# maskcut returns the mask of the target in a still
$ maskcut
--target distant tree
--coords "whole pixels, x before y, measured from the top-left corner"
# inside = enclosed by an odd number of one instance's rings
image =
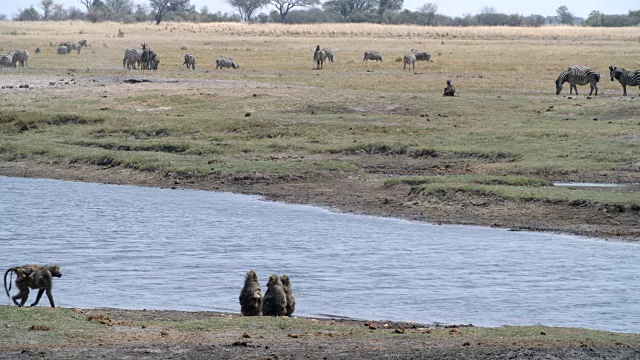
[[[427,3],[419,7],[417,11],[425,15],[426,19],[426,25],[434,25],[433,21],[435,18],[436,13],[438,9],[437,5],[433,3]]]
[[[631,11],[630,9],[628,16],[629,15],[631,17],[635,17],[640,18],[640,10]]]
[[[546,22],[546,18],[541,15],[530,15],[524,18],[523,19],[522,24],[523,26],[532,27],[539,27],[543,26]]]
[[[33,5],[28,8],[23,10],[19,10],[17,15],[14,18],[14,20],[21,21],[36,21],[41,20],[41,16],[36,9],[35,9]]]
[[[94,0],[78,0],[79,2],[80,3],[85,6],[87,13],[90,13],[92,9],[93,1]]]
[[[165,16],[170,12],[179,12],[187,10],[189,7],[189,0],[150,0],[151,12],[156,22],[156,25],[160,23]]]
[[[105,0],[105,5],[109,12],[110,18],[114,20],[120,20],[127,14],[131,13],[134,4],[132,0]]]
[[[486,6],[480,10],[479,14],[476,15],[477,21],[479,25],[496,25],[494,24],[490,24],[490,19],[493,15],[497,14],[497,12],[494,7]]]
[[[69,16],[69,14],[62,4],[54,4],[53,6],[52,13],[50,17],[51,20],[59,21],[67,19]]]
[[[105,20],[109,11],[105,3],[101,0],[93,0],[91,4],[90,9],[87,13],[87,19],[92,22],[96,22],[100,21]]]
[[[48,20],[51,14],[53,5],[53,0],[40,0],[38,4],[42,9],[43,11],[43,17],[42,15],[43,20]]]
[[[82,11],[82,10],[72,6],[66,10],[67,14],[67,18],[73,20],[82,20],[86,19],[86,13]]]
[[[136,8],[133,14],[135,21],[140,22],[146,21],[149,20],[149,10],[147,6],[142,4],[136,4]]]
[[[351,17],[352,14],[359,13],[363,14],[373,12],[377,8],[378,4],[378,0],[328,0],[323,4],[323,8],[327,11],[335,13],[347,18]]]
[[[267,0],[227,0],[228,3],[233,7],[237,9],[241,17],[241,20],[249,22],[251,18],[255,11],[256,11],[268,3]]]
[[[378,0],[378,7],[377,12],[380,16],[381,15],[386,12],[396,12],[402,10],[403,6],[404,0]]]
[[[567,6],[563,5],[559,7],[558,7],[556,11],[558,21],[562,24],[569,25],[573,25],[574,19],[574,15],[568,10]]]
[[[279,13],[281,22],[285,22],[285,20],[290,10],[296,7],[304,7],[316,5],[320,3],[320,0],[267,0],[268,3],[274,6]]]
[[[592,10],[585,22],[585,25],[588,26],[595,27],[599,27],[603,26],[603,14],[596,10]]]
[[[0,14],[0,21],[3,21],[7,19],[7,15],[5,14]]]

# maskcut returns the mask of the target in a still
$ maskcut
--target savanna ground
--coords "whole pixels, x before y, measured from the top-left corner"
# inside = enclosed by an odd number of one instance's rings
[[[609,81],[608,65],[640,70],[640,28],[614,29],[560,28],[522,29],[498,28],[436,28],[350,24],[298,26],[241,24],[148,24],[30,23],[0,22],[0,52],[26,48],[31,52],[28,69],[0,69],[0,147],[0,175],[38,177],[177,188],[192,188],[260,194],[272,200],[319,205],[343,211],[397,217],[440,223],[472,224],[568,233],[640,241],[640,196],[637,188],[568,188],[552,186],[552,181],[640,183],[640,91],[636,86],[623,98],[620,84]],[[637,336],[574,329],[507,328],[491,329],[466,328],[429,331],[405,324],[404,335],[382,327],[372,330],[358,322],[330,322],[308,319],[249,319],[218,314],[126,311],[19,309],[0,308],[0,357],[45,355],[56,358],[145,357],[227,358],[231,357],[330,358],[408,357],[427,358],[549,357],[566,358],[639,358]],[[600,95],[587,97],[589,87],[579,87],[580,96],[555,95],[554,81],[561,71],[574,64],[585,64],[601,71]],[[122,70],[123,50],[145,42],[161,56],[159,71]],[[433,53],[433,62],[419,62],[414,71],[402,71],[402,62],[395,61],[412,48]],[[324,70],[312,70],[312,52],[315,45],[334,48],[336,63],[325,63]],[[56,44],[84,39],[91,45],[80,54],[56,55]],[[241,69],[214,70],[216,56],[233,57]],[[384,63],[361,62],[366,48],[381,52]],[[112,326],[86,321],[87,314],[101,314],[118,323]],[[186,70],[182,65],[184,52],[196,54],[197,70]],[[447,79],[451,79],[458,90],[455,98],[441,97]],[[29,330],[31,325],[50,327],[48,331]],[[130,78],[149,82],[127,83]],[[115,37],[120,28],[126,37]]]

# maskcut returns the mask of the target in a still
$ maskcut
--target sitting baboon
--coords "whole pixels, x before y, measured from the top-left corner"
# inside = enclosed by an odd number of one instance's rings
[[[291,287],[290,278],[286,275],[282,275],[280,278],[286,297],[286,316],[291,316],[295,310],[295,300]]]
[[[239,297],[239,301],[241,305],[241,313],[245,316],[257,316],[261,315],[261,302],[263,295],[258,279],[257,275],[252,269],[246,274],[244,287],[242,289]]]
[[[266,316],[284,316],[286,313],[287,301],[281,280],[279,279],[277,275],[273,274],[269,278],[267,286],[267,290],[262,300],[262,314]]]
[[[445,89],[444,88],[444,92],[443,96],[454,96],[455,92],[455,88],[452,84],[450,80],[447,80],[447,85]]]
[[[45,266],[35,264],[31,265],[25,265],[8,269],[5,273],[4,280],[4,284],[7,296],[11,298],[16,305],[23,307],[28,298],[30,289],[39,289],[36,299],[30,306],[37,305],[45,291],[49,300],[51,307],[55,307],[55,305],[52,293],[53,277],[61,277],[62,275],[58,265],[47,265]],[[11,297],[9,292],[11,288],[11,278],[7,288],[7,274],[15,272],[17,276],[15,283],[19,291],[17,295]],[[20,304],[16,299],[21,299]]]

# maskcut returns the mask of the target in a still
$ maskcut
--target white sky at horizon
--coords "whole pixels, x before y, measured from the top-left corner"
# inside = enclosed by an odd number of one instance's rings
[[[548,0],[528,1],[506,0],[459,0],[455,1],[435,0],[404,0],[404,8],[414,11],[422,5],[429,2],[435,3],[438,7],[438,13],[450,16],[459,16],[470,13],[475,15],[485,6],[494,7],[498,12],[510,14],[517,13],[525,15],[538,14],[545,16],[553,16],[557,8],[562,5],[566,5],[575,16],[586,18],[592,10],[598,10],[606,14],[627,14],[629,10],[640,10],[640,0],[611,0],[607,1],[597,0],[568,0],[556,1]],[[41,10],[37,5],[40,0],[19,0],[15,1],[5,0],[0,0],[0,14],[5,14],[11,17],[21,9],[28,8],[33,4],[36,9]],[[225,12],[231,14],[236,12],[225,0],[190,0],[198,9],[206,5],[210,12]],[[62,3],[65,7],[74,6],[84,10],[84,6],[77,0],[54,0],[55,3]],[[259,11],[269,13],[274,7],[268,6]],[[139,0],[133,2],[148,5],[148,1]]]

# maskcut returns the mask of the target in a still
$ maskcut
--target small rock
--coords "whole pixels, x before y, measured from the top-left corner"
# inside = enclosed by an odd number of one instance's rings
[[[290,333],[289,335],[288,333],[288,337],[293,338],[299,338],[299,335],[294,333]]]
[[[247,117],[251,116],[251,112],[246,112],[244,116]]]
[[[398,328],[394,329],[392,333],[400,334],[404,334],[405,332],[406,331],[402,328]]]
[[[470,346],[470,342],[465,342],[461,345],[464,346]]]
[[[164,331],[161,331],[160,334],[162,337],[167,337],[169,335],[168,332]]]
[[[242,334],[242,338],[251,338],[251,336],[247,333],[246,332]]]
[[[547,335],[546,332],[541,330],[540,333],[542,335]]]
[[[598,118],[593,118],[593,121],[598,121]]]

